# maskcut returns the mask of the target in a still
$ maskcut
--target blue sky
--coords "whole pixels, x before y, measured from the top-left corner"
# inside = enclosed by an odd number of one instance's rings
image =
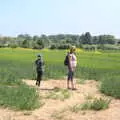
[[[91,32],[92,35],[106,34],[110,34],[115,35],[115,36],[120,38],[120,0],[0,0],[0,34],[3,35],[11,36],[15,36],[19,34],[28,34],[35,35],[48,34],[46,35],[53,34],[58,34],[62,33],[69,34],[81,34],[87,32]]]

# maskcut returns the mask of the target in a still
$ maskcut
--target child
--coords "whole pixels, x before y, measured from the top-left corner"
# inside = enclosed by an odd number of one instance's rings
[[[37,56],[37,60],[35,62],[37,75],[36,85],[40,86],[40,85],[42,78],[44,70],[44,62],[41,55],[39,53]]]

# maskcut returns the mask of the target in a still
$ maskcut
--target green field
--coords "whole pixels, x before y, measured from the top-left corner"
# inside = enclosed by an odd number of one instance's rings
[[[14,49],[8,48],[1,48],[0,51],[0,90],[0,98],[4,98],[4,96],[2,96],[4,90],[9,86],[19,86],[19,90],[24,89],[22,88],[27,89],[32,92],[30,96],[35,96],[32,94],[36,94],[34,101],[37,99],[37,93],[29,88],[25,87],[24,88],[22,84],[21,79],[25,78],[26,79],[35,79],[35,73],[33,68],[34,64],[34,62],[36,59],[36,54],[41,53],[45,62],[45,67],[44,80],[51,79],[63,79],[67,74],[67,69],[65,65],[64,67],[64,59],[67,52],[68,51],[58,50],[46,50],[48,49],[40,50],[25,49],[19,48]],[[100,90],[105,94],[113,96],[117,98],[120,98],[120,69],[120,54],[118,51],[117,53],[113,52],[109,53],[110,52],[91,52],[77,51],[76,55],[77,55],[78,60],[78,64],[75,75],[78,80],[85,79],[92,79],[97,80],[102,82]],[[6,99],[0,100],[0,105],[13,106],[14,103],[4,103],[4,101],[8,101]],[[33,105],[31,101],[28,102],[32,104],[30,104],[24,108],[17,107],[20,109],[30,109],[35,108],[35,104]],[[13,91],[15,90],[9,90],[8,94],[6,90],[6,96],[11,96],[12,92],[9,91]],[[24,102],[26,102],[21,100],[22,106],[24,106]],[[11,88],[7,88],[9,89],[17,89],[13,87]],[[27,96],[27,91],[24,96]],[[14,105],[16,106],[20,106],[19,103],[18,105]],[[21,92],[17,91],[19,92],[21,96]],[[15,93],[13,93],[17,95],[19,94]],[[11,101],[13,101],[12,98]],[[29,95],[28,98],[29,100]]]
[[[7,49],[0,49],[0,69],[5,71],[10,72],[14,74],[19,78],[28,78],[30,79],[35,77],[33,73],[33,65],[36,58],[37,53],[41,53],[43,56],[45,63],[45,79],[50,78],[58,79],[56,78],[62,78],[67,75],[67,70],[63,63],[65,55],[66,55],[66,51],[62,51],[54,50],[53,51],[47,50],[43,50],[19,49],[20,48],[16,49],[13,50],[9,48],[5,48]],[[104,53],[86,52],[77,52],[78,62],[78,66],[76,72],[76,77],[79,78],[91,79],[100,80],[102,77],[114,75],[115,76],[120,74],[120,53]]]

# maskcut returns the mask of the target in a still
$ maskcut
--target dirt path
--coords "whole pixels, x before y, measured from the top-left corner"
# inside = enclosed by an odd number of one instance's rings
[[[57,120],[55,119],[64,120],[120,120],[120,100],[118,100],[112,99],[110,106],[108,109],[96,112],[97,111],[88,111],[76,113],[72,113],[71,111],[67,110],[65,110],[69,108],[69,106],[72,106],[78,103],[80,104],[83,103],[88,95],[92,97],[103,97],[104,95],[99,92],[97,88],[98,84],[96,81],[92,80],[88,80],[83,84],[77,84],[77,88],[79,88],[75,91],[71,91],[71,97],[68,99],[67,99],[64,101],[57,100],[47,99],[44,100],[45,104],[44,106],[40,108],[33,111],[28,111],[20,112],[14,111],[7,109],[0,109],[0,120]],[[53,89],[56,87],[62,88],[66,88],[66,81],[64,80],[48,80],[50,81],[46,81],[42,82],[41,88],[39,88],[37,87],[38,92],[43,95],[47,94],[48,93]],[[35,85],[35,81],[31,80],[25,80],[25,81],[28,85],[36,87]]]

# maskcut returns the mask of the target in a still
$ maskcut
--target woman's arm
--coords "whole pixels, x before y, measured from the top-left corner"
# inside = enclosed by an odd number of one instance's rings
[[[69,67],[71,71],[72,70],[71,59],[70,53],[68,56],[69,63]]]

